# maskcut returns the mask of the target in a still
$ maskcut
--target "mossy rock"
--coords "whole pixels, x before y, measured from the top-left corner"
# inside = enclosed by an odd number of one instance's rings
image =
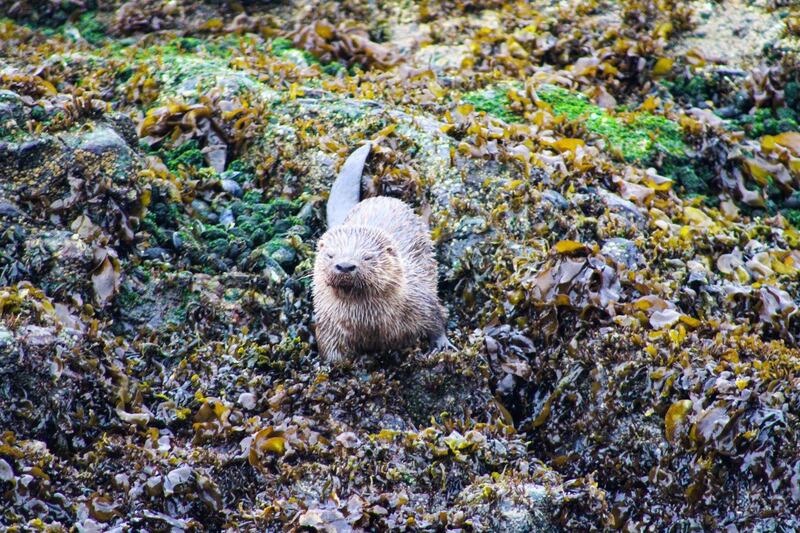
[[[546,85],[537,90],[537,97],[549,105],[556,115],[563,116],[570,120],[580,120],[588,132],[602,138],[606,148],[610,153],[627,162],[643,164],[649,164],[659,152],[674,157],[683,157],[686,153],[686,146],[679,124],[662,116],[647,112],[609,111],[591,103],[585,95],[554,86]],[[465,94],[462,101],[472,104],[478,110],[510,123],[519,123],[523,121],[520,115],[511,110],[508,91],[518,89],[520,85],[500,84]]]
[[[788,107],[783,107],[775,110],[768,108],[758,108],[751,114],[744,115],[740,117],[735,121],[735,125],[745,129],[749,137],[754,138],[758,138],[764,135],[775,135],[781,133],[800,130],[800,116],[792,109]]]
[[[507,94],[510,86],[498,85],[465,94],[463,97],[463,101],[474,106],[475,110],[481,112],[485,112],[508,123],[521,123],[523,120],[519,114],[513,112],[510,108],[510,100]]]
[[[537,91],[538,97],[550,106],[555,114],[564,116],[570,120],[581,120],[587,131],[602,137],[608,150],[628,162],[647,164],[659,153],[678,157],[686,155],[686,147],[679,124],[662,116],[647,112],[625,112],[613,113],[594,104],[584,95],[553,86],[544,86]]]
[[[275,56],[287,59],[294,63],[307,66],[314,65],[320,65],[325,73],[331,75],[335,75],[346,67],[337,61],[333,61],[328,63],[324,63],[308,51],[295,48],[292,42],[288,39],[280,37],[275,39],[271,42],[270,49]]]

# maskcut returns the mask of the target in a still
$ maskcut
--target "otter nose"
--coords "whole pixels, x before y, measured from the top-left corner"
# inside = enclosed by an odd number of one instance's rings
[[[337,263],[335,267],[339,272],[345,273],[349,273],[355,270],[356,269],[356,265],[352,263],[348,262],[343,262],[341,263]]]

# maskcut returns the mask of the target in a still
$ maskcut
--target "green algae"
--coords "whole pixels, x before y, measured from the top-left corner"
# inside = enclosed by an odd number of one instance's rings
[[[75,24],[82,37],[92,45],[99,45],[103,43],[106,38],[107,29],[104,24],[97,20],[95,13],[90,12],[82,15]]]
[[[521,123],[522,119],[519,115],[510,110],[510,100],[507,93],[508,88],[501,86],[495,86],[468,93],[463,96],[464,101],[474,106],[475,110],[487,113],[497,118],[509,123]]]
[[[291,50],[295,50],[292,42],[288,39],[282,37],[274,38],[271,44],[271,50],[274,55],[278,56],[282,56],[287,52]],[[304,52],[311,58],[313,58],[309,52]]]
[[[677,123],[662,116],[646,112],[627,112],[614,114],[592,103],[583,95],[548,85],[537,92],[540,99],[551,106],[554,113],[565,117],[570,120],[582,119],[585,127],[588,132],[601,136],[605,141],[608,149],[626,161],[647,164],[659,152],[678,157],[686,155],[686,148],[681,129]]]
[[[775,135],[781,133],[800,130],[799,116],[794,110],[788,107],[782,107],[775,110],[767,108],[759,108],[751,115],[743,115],[736,120],[735,124],[746,130],[749,137],[756,138],[766,135]]]
[[[245,272],[269,270],[277,271],[279,277],[285,276],[284,269],[290,272],[310,252],[301,239],[311,234],[298,214],[304,205],[303,201],[278,198],[265,198],[260,191],[250,190],[239,199],[233,198],[229,202],[209,205],[201,201],[192,202],[194,216],[185,213],[181,204],[172,200],[157,186],[153,186],[152,199],[149,213],[142,220],[142,227],[149,235],[150,245],[160,247],[177,255],[179,264],[191,270],[212,274],[226,271],[235,266]]]
[[[794,227],[800,229],[800,209],[782,209],[781,213]]]
[[[620,111],[615,113],[604,109],[590,102],[586,96],[558,87],[547,85],[537,91],[538,97],[550,106],[556,115],[563,116],[572,121],[581,119],[587,131],[603,138],[609,151],[628,162],[646,164],[651,162],[654,156],[658,153],[680,158],[686,156],[686,146],[680,126],[676,122],[652,113]],[[513,86],[498,85],[465,94],[462,101],[473,105],[477,111],[485,112],[495,117],[510,123],[519,123],[523,121],[522,117],[510,109],[510,100],[507,92]]]
[[[706,196],[710,194],[712,189],[711,183],[714,177],[713,171],[705,167],[693,164],[688,158],[672,157],[668,157],[661,168],[661,172],[664,176],[668,177],[682,186],[687,195],[699,195]]]
[[[662,82],[670,91],[675,96],[685,96],[695,100],[705,101],[709,99],[713,95],[713,91],[707,79],[702,76],[696,75],[691,77],[680,77],[673,81],[666,81]]]
[[[205,158],[196,139],[192,139],[171,150],[161,150],[157,153],[162,159],[169,170],[174,172],[184,168],[194,167],[198,168],[206,166]]]
[[[346,69],[344,65],[337,61],[326,63],[322,62],[310,52],[296,48],[290,40],[282,37],[274,38],[271,44],[270,49],[273,55],[309,65],[319,65],[326,74],[335,75],[341,71]]]
[[[115,299],[115,303],[123,308],[133,308],[140,304],[142,300],[140,295],[136,292],[130,289],[127,285],[123,284],[120,288],[120,291]]]

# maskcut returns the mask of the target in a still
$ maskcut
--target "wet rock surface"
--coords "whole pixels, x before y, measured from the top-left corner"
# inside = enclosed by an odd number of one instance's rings
[[[792,42],[800,27],[793,7],[748,5],[730,25],[715,17],[740,5],[636,2],[561,5],[493,2],[201,2],[1,2],[0,63],[0,488],[3,527],[52,530],[481,531],[796,529],[800,503],[798,468],[800,216],[797,212],[800,91]],[[374,143],[363,181],[363,194],[402,197],[429,221],[440,264],[440,285],[455,351],[429,355],[420,347],[360,357],[334,368],[319,359],[315,341],[310,276],[329,186],[348,153],[367,139]],[[696,48],[718,26],[745,35],[767,24],[780,33],[780,45],[768,50],[742,41],[722,58]]]

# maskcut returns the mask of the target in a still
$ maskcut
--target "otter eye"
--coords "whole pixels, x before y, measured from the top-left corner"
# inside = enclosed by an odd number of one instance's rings
[[[331,253],[326,253],[327,258],[329,259],[333,259],[334,255]]]
[[[368,255],[364,255],[363,258],[365,261],[369,261],[373,259],[374,259],[374,255],[370,254],[366,254]]]

